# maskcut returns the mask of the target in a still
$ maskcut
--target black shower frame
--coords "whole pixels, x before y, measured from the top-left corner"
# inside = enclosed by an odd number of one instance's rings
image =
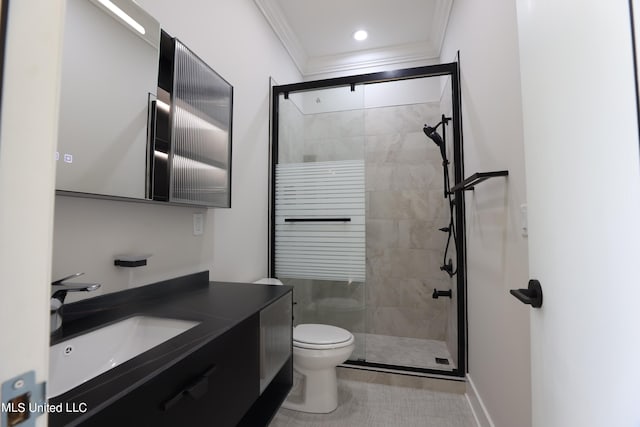
[[[269,277],[275,277],[275,174],[278,157],[278,126],[280,93],[288,100],[289,93],[346,86],[350,86],[353,91],[357,84],[369,84],[438,76],[451,76],[452,105],[453,115],[452,125],[453,131],[453,149],[454,153],[453,164],[455,186],[464,180],[464,165],[461,117],[461,99],[458,61],[441,64],[357,75],[273,86],[271,96],[271,134],[269,200],[269,223],[270,228],[268,250]],[[450,371],[359,361],[347,361],[345,364],[358,368],[379,368],[410,373],[431,374],[454,377],[465,377],[467,370],[467,352],[466,271],[465,200],[463,190],[457,190],[454,194],[456,213],[455,225],[457,230],[456,242],[456,262],[457,270],[456,279],[458,339],[458,362],[456,368]]]

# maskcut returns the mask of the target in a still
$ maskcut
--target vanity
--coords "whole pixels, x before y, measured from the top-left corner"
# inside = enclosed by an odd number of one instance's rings
[[[204,271],[175,279],[72,303],[64,306],[62,328],[52,336],[50,348],[65,352],[60,360],[93,350],[77,339],[119,322],[143,319],[160,319],[154,327],[166,321],[173,328],[174,321],[186,325],[183,332],[63,393],[49,398],[49,406],[65,408],[62,412],[49,412],[50,426],[202,426],[267,426],[292,387],[292,288],[288,286],[273,286],[237,283],[208,282],[208,272]],[[56,367],[52,361],[50,386],[55,386]],[[82,363],[68,360],[79,369]]]
[[[61,306],[61,328],[51,335],[50,371],[47,394],[49,426],[266,426],[292,387],[292,287],[234,283],[209,282],[209,272],[203,272]],[[233,86],[177,38],[165,32],[158,21],[131,0],[67,0],[65,15],[56,178],[57,195],[105,199],[159,205],[229,208],[231,204],[231,159],[233,104]],[[141,266],[117,264],[118,268]]]

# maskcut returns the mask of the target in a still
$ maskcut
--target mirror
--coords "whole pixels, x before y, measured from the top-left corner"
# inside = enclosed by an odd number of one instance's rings
[[[157,93],[160,37],[160,24],[131,0],[67,0],[63,50],[56,180],[56,189],[68,192],[141,199],[146,199],[149,183],[147,168],[148,159],[147,124],[150,99]]]

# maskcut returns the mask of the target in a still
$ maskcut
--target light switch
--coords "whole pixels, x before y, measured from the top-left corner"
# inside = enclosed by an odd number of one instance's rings
[[[203,234],[204,224],[204,217],[202,213],[196,213],[198,214],[193,214],[193,235],[201,235]]]

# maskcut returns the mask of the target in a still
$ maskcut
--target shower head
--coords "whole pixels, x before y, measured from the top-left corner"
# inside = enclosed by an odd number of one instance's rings
[[[426,136],[433,140],[433,141],[438,147],[442,147],[444,145],[443,141],[441,137],[436,131],[437,127],[442,123],[440,123],[435,127],[431,127],[425,124],[423,128],[423,132],[424,132]]]
[[[444,142],[442,138],[436,130],[438,126],[442,125],[444,122],[440,122],[434,127],[429,126],[425,124],[423,128],[423,131],[427,137],[428,137],[439,147],[443,162],[448,163],[446,155],[446,147]]]

